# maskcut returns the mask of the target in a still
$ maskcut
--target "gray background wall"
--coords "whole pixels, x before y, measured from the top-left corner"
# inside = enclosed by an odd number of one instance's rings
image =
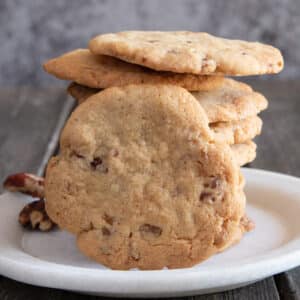
[[[57,80],[53,79],[42,71],[41,64],[45,60],[77,47],[86,47],[88,40],[93,36],[100,33],[134,29],[179,30],[205,31],[225,37],[260,41],[272,44],[281,49],[285,57],[286,67],[280,76],[287,78],[300,77],[300,0],[294,0],[197,0],[84,0],[0,0],[0,86],[29,85],[49,85],[62,84]]]

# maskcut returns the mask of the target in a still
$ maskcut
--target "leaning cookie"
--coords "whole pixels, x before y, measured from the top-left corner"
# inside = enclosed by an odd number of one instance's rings
[[[239,144],[251,140],[257,136],[261,133],[263,121],[257,116],[252,116],[254,117],[249,117],[241,120],[228,122],[224,122],[210,123],[210,127],[213,131],[215,135],[215,140],[220,142],[224,142],[230,144]]]
[[[128,31],[123,32],[99,35],[90,41],[89,46],[92,53],[113,56],[128,62],[144,66],[160,71],[170,71],[178,73],[206,74],[241,75],[257,75],[262,74],[277,73],[281,71],[283,67],[283,59],[279,50],[271,46],[255,42],[249,42],[238,40],[233,40],[216,37],[203,32],[191,32],[183,31],[173,32],[151,31]]]
[[[106,89],[92,96],[73,112],[63,131],[60,142],[60,154],[50,160],[47,169],[45,182],[46,206],[47,213],[60,227],[77,235],[77,245],[82,252],[96,261],[114,269],[124,269],[137,268],[144,269],[179,268],[192,266],[231,245],[234,237],[241,226],[241,219],[244,215],[245,199],[241,196],[239,168],[228,145],[215,143],[204,111],[192,95],[183,88],[169,85],[131,85],[126,87]]]
[[[172,84],[180,86],[192,91],[196,90],[207,91],[215,88],[222,83],[223,76],[202,76],[190,74],[178,74],[170,72],[158,72],[138,65],[125,62],[109,56],[99,55],[94,55],[87,49],[77,49],[56,58],[49,60],[43,65],[46,72],[64,80],[70,80],[92,88],[105,88],[117,86],[122,86],[130,84],[139,84],[143,83],[154,84]]]

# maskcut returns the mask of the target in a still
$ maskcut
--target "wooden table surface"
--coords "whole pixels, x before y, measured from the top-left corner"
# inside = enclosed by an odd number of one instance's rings
[[[20,88],[0,88],[0,181],[10,174],[24,171],[42,174],[48,159],[56,149],[59,133],[74,104],[72,100],[67,97],[64,90],[55,88],[38,89],[26,87]],[[261,114],[264,121],[263,134],[256,139],[258,146],[257,159],[252,163],[251,167],[259,168],[286,173],[300,177],[300,81],[255,80],[250,81],[253,87],[264,94],[269,99],[269,109]],[[300,299],[300,267],[287,272],[282,273],[245,287],[221,293],[189,297],[189,299],[279,299]],[[30,286],[1,276],[0,281],[0,299],[14,300],[25,299],[101,299],[98,297],[86,296],[60,290]]]

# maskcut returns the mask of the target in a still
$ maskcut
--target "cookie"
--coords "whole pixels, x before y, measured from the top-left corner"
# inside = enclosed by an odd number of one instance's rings
[[[239,144],[252,139],[261,133],[262,125],[262,120],[258,116],[255,116],[240,120],[228,122],[224,122],[210,123],[209,126],[215,134],[214,139],[219,142],[222,142],[230,144]],[[100,90],[90,88],[77,84],[73,82],[68,86],[68,92],[79,104],[83,102],[88,98],[98,92]]]
[[[253,230],[255,227],[255,223],[246,215],[244,215],[241,220],[241,225],[243,229],[244,232],[248,232]]]
[[[200,90],[205,91],[213,89],[221,84],[223,76],[204,76],[189,74],[178,74],[170,72],[159,72],[140,66],[122,61],[112,57],[101,55],[94,55],[87,49],[77,49],[61,56],[47,61],[44,66],[45,71],[61,79],[74,81],[83,85],[94,88],[104,88],[116,86],[122,86],[130,84],[138,84],[142,83],[157,84],[172,84],[184,87],[188,90]]]
[[[226,143],[231,144],[236,144],[243,143],[247,141],[251,140],[261,133],[262,126],[263,122],[258,116],[248,117],[248,118],[236,121],[226,122],[211,123],[209,126],[213,131],[215,135],[215,140]]]
[[[90,41],[89,46],[92,53],[112,56],[128,62],[148,67],[158,71],[170,71],[178,73],[205,74],[242,75],[252,75],[276,73],[280,72],[283,68],[283,59],[279,50],[271,46],[256,42],[250,42],[220,38],[203,32],[190,32],[184,31],[172,32],[150,31],[129,31],[123,32],[99,35]]]
[[[253,141],[249,141],[241,144],[237,144],[231,145],[231,148],[236,161],[239,166],[243,166],[255,160],[256,156],[256,150],[257,146]]]
[[[268,102],[264,96],[258,92],[254,92],[250,86],[244,83],[231,79],[226,78],[221,85],[217,88],[208,92],[193,92],[194,97],[198,100],[206,112],[209,119],[210,123],[221,122],[227,122],[241,120],[256,115],[263,110],[267,108]]]
[[[239,121],[256,115],[261,111],[267,108],[268,103],[265,97],[258,93],[253,91],[249,85],[230,79],[224,78],[220,86],[208,92],[191,92],[200,103],[208,116],[209,123]],[[81,86],[72,82],[67,91],[80,103],[84,101],[99,90]]]
[[[49,216],[62,228],[76,234],[78,247],[85,254],[100,263],[114,269],[127,269],[134,268],[147,269],[176,268],[189,267],[230,246],[241,229],[241,219],[244,214],[245,198],[240,186],[240,176],[239,169],[229,145],[214,143],[212,133],[208,126],[208,120],[204,111],[192,95],[183,88],[170,85],[130,85],[123,87],[108,88],[94,95],[75,109],[62,132],[60,143],[60,154],[50,160],[46,172],[45,185],[46,209]]]

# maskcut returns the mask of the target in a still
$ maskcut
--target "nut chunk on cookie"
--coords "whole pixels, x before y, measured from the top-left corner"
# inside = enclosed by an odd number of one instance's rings
[[[243,233],[240,222],[244,214],[245,198],[240,186],[239,168],[228,145],[214,143],[206,114],[195,98],[183,88],[169,85],[128,85],[130,86],[109,88],[90,97],[73,112],[63,131],[60,142],[60,153],[49,162],[45,179],[46,210],[50,217],[62,228],[74,233],[77,237],[77,245],[82,252],[96,261],[114,269],[128,269],[132,268],[151,269],[189,267],[224,249],[241,238]]]

